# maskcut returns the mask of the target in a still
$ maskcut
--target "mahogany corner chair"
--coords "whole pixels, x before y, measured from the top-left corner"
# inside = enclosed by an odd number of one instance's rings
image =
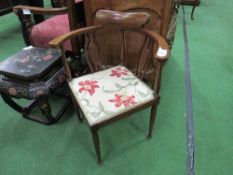
[[[156,32],[142,27],[150,20],[150,14],[143,12],[118,12],[106,10],[99,10],[96,14],[96,18],[99,22],[99,25],[82,28],[65,34],[53,40],[49,43],[51,47],[60,48],[62,51],[62,58],[73,103],[78,115],[79,120],[82,121],[80,114],[80,109],[90,128],[97,156],[98,164],[102,162],[100,150],[100,146],[98,132],[99,129],[118,120],[126,117],[133,113],[151,106],[150,122],[149,125],[148,138],[152,137],[152,131],[155,119],[156,109],[160,99],[159,92],[160,77],[162,70],[162,66],[167,59],[169,54],[169,47],[166,41]],[[87,62],[90,69],[91,73],[80,77],[72,77],[71,71],[64,53],[64,48],[63,44],[68,40],[72,38],[78,37],[81,35],[85,35],[85,53]],[[148,73],[153,75],[149,85],[144,82]],[[133,43],[128,41],[129,35],[137,35]],[[101,44],[103,40],[108,44],[108,48],[102,47]],[[103,35],[99,35],[99,32],[104,33],[105,29],[108,32]],[[140,45],[136,44],[139,40],[144,42]],[[134,59],[133,63],[131,59]]]

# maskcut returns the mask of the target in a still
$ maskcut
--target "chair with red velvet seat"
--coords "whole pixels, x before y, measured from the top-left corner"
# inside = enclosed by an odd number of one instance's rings
[[[27,36],[32,46],[44,48],[48,48],[49,41],[58,36],[65,33],[83,26],[84,22],[84,17],[83,4],[82,0],[71,0],[67,2],[66,6],[59,8],[40,8],[36,7],[19,5],[14,7],[14,11],[17,15],[21,15],[21,19],[23,20],[25,28],[21,29],[27,32],[26,38]],[[34,25],[31,18],[31,13],[35,14],[48,15],[55,15],[38,24]],[[77,47],[79,47],[79,43],[76,41],[67,41],[65,44],[65,50],[70,51],[77,50]]]

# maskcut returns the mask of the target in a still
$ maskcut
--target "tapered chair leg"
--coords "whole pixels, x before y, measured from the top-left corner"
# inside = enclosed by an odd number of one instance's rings
[[[76,111],[78,118],[81,123],[83,122],[83,118],[81,116],[80,110],[77,106],[76,109]]]
[[[192,9],[191,16],[191,20],[194,20],[194,13],[196,6],[194,5]]]
[[[100,147],[99,138],[98,134],[98,130],[94,129],[91,130],[92,134],[92,137],[95,148],[96,153],[97,157],[98,164],[102,164],[101,156]]]
[[[83,118],[81,116],[79,107],[77,102],[72,93],[73,92],[70,92],[70,96],[72,101],[73,106],[76,112],[78,118],[81,123],[83,120]]]
[[[149,127],[148,136],[146,137],[151,138],[152,137],[152,133],[155,119],[156,118],[157,106],[159,102],[160,98],[158,96],[157,102],[153,105],[151,109],[150,120]]]
[[[194,13],[196,6],[198,6],[200,2],[199,0],[195,0],[192,10],[191,15],[191,19],[194,20]]]

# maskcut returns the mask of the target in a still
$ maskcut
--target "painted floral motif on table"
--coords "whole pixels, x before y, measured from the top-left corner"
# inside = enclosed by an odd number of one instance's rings
[[[13,74],[17,74],[21,76],[29,76],[33,74],[42,72],[45,69],[55,62],[60,56],[60,51],[56,49],[48,49],[42,48],[30,47],[30,48],[23,50],[20,51],[8,58],[0,64],[0,70],[3,72],[8,72]]]
[[[102,71],[80,77],[72,80],[69,85],[73,93],[86,117],[88,122],[91,126],[96,124],[100,122],[111,118],[117,115],[150,101],[154,99],[153,90],[140,80],[131,72],[123,66],[117,66],[112,68]]]

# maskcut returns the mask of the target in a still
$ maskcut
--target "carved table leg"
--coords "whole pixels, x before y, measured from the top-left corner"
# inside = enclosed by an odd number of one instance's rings
[[[1,95],[4,101],[5,102],[11,107],[15,110],[21,113],[25,112],[24,111],[24,108],[19,105],[13,100],[12,99],[11,97],[5,94],[1,93]]]
[[[38,102],[39,108],[41,111],[45,116],[48,121],[47,121],[48,123],[46,124],[51,124],[56,122],[56,121],[53,117],[51,112],[51,108],[48,102],[48,97],[46,96],[42,97],[41,97],[37,100]]]
[[[24,118],[26,118],[37,122],[42,123],[47,125],[52,124],[56,122],[61,118],[64,113],[71,105],[70,99],[68,97],[66,102],[67,103],[65,103],[56,115],[57,116],[53,117],[51,112],[51,108],[48,102],[48,97],[41,97],[38,99],[33,100],[25,107],[23,107],[16,103],[10,96],[3,93],[0,94],[5,103],[6,103],[12,108],[16,111],[22,114]],[[32,114],[30,114],[31,110],[35,108],[37,106],[39,106],[39,108],[41,111],[45,116],[46,117],[41,116],[37,116]]]

